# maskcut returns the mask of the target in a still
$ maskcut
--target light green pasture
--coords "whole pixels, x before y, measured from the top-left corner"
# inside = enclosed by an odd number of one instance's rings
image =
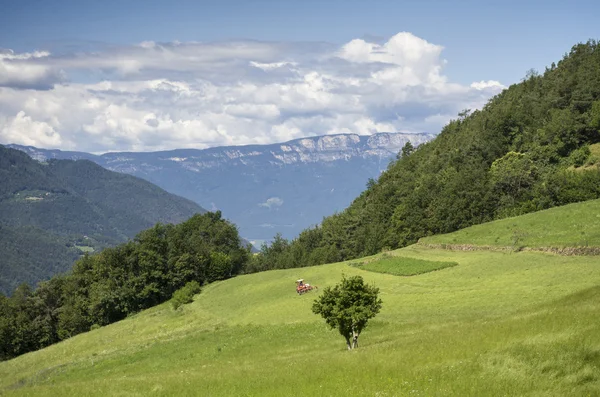
[[[370,272],[341,263],[308,268],[272,271],[244,276],[208,285],[193,303],[175,311],[166,303],[125,320],[0,364],[0,395],[107,396],[191,395],[222,396],[312,396],[365,395],[369,396],[524,395],[539,396],[600,395],[600,260],[596,257],[564,257],[544,253],[455,252],[412,246],[391,254],[442,262],[458,262],[458,266],[410,277]],[[362,334],[359,349],[347,353],[344,340],[309,309],[318,292],[296,295],[294,281],[300,277],[321,289],[339,282],[342,276],[359,274],[382,290],[383,309]]]

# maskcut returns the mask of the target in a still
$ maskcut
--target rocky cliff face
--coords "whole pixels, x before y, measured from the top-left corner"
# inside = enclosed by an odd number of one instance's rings
[[[350,134],[331,135],[299,139],[280,144],[214,148],[202,150],[186,149],[147,153],[109,153],[99,156],[86,153],[42,149],[10,145],[26,152],[35,159],[44,160],[51,158],[68,159],[89,159],[108,169],[133,175],[146,179],[171,192],[193,200],[206,209],[221,209],[225,216],[238,225],[242,236],[254,241],[268,240],[278,232],[289,238],[296,236],[303,229],[320,222],[322,217],[343,209],[363,190],[368,179],[377,177],[408,141],[416,146],[433,138],[431,134],[380,133],[369,136]]]

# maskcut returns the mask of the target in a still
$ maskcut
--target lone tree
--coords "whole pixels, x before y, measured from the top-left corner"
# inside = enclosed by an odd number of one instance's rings
[[[341,283],[332,288],[330,287],[325,288],[323,294],[313,302],[312,311],[316,314],[320,314],[332,329],[337,328],[340,333],[345,339],[347,344],[348,350],[358,347],[358,337],[367,324],[368,320],[374,317],[380,310],[382,302],[378,297],[379,289],[373,286],[365,284],[362,276],[355,276],[348,278],[344,276]]]

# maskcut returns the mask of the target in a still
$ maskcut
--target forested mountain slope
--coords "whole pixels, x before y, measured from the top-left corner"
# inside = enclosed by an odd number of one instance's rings
[[[178,223],[204,210],[193,202],[171,194],[142,179],[106,170],[89,161],[52,160],[46,163],[39,163],[20,151],[0,146],[0,254],[0,292],[9,293],[21,282],[35,283],[70,268],[74,259],[78,258],[82,252],[115,244],[133,237],[140,231],[158,223]]]
[[[407,245],[424,236],[448,232],[487,221],[600,197],[599,143],[600,136],[600,47],[597,40],[575,46],[557,65],[553,64],[542,74],[532,71],[518,84],[514,84],[492,99],[482,110],[462,112],[456,120],[451,121],[433,141],[420,146],[414,151],[406,146],[403,157],[394,163],[344,211],[326,218],[319,227],[306,230],[290,243],[281,239],[271,248],[265,249],[255,264],[255,269],[301,266],[353,258]]]

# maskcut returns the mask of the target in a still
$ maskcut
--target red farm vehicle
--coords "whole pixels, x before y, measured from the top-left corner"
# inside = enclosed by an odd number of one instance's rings
[[[303,279],[300,279],[296,281],[296,292],[300,295],[301,295],[314,289],[318,289],[318,287],[305,283]]]

